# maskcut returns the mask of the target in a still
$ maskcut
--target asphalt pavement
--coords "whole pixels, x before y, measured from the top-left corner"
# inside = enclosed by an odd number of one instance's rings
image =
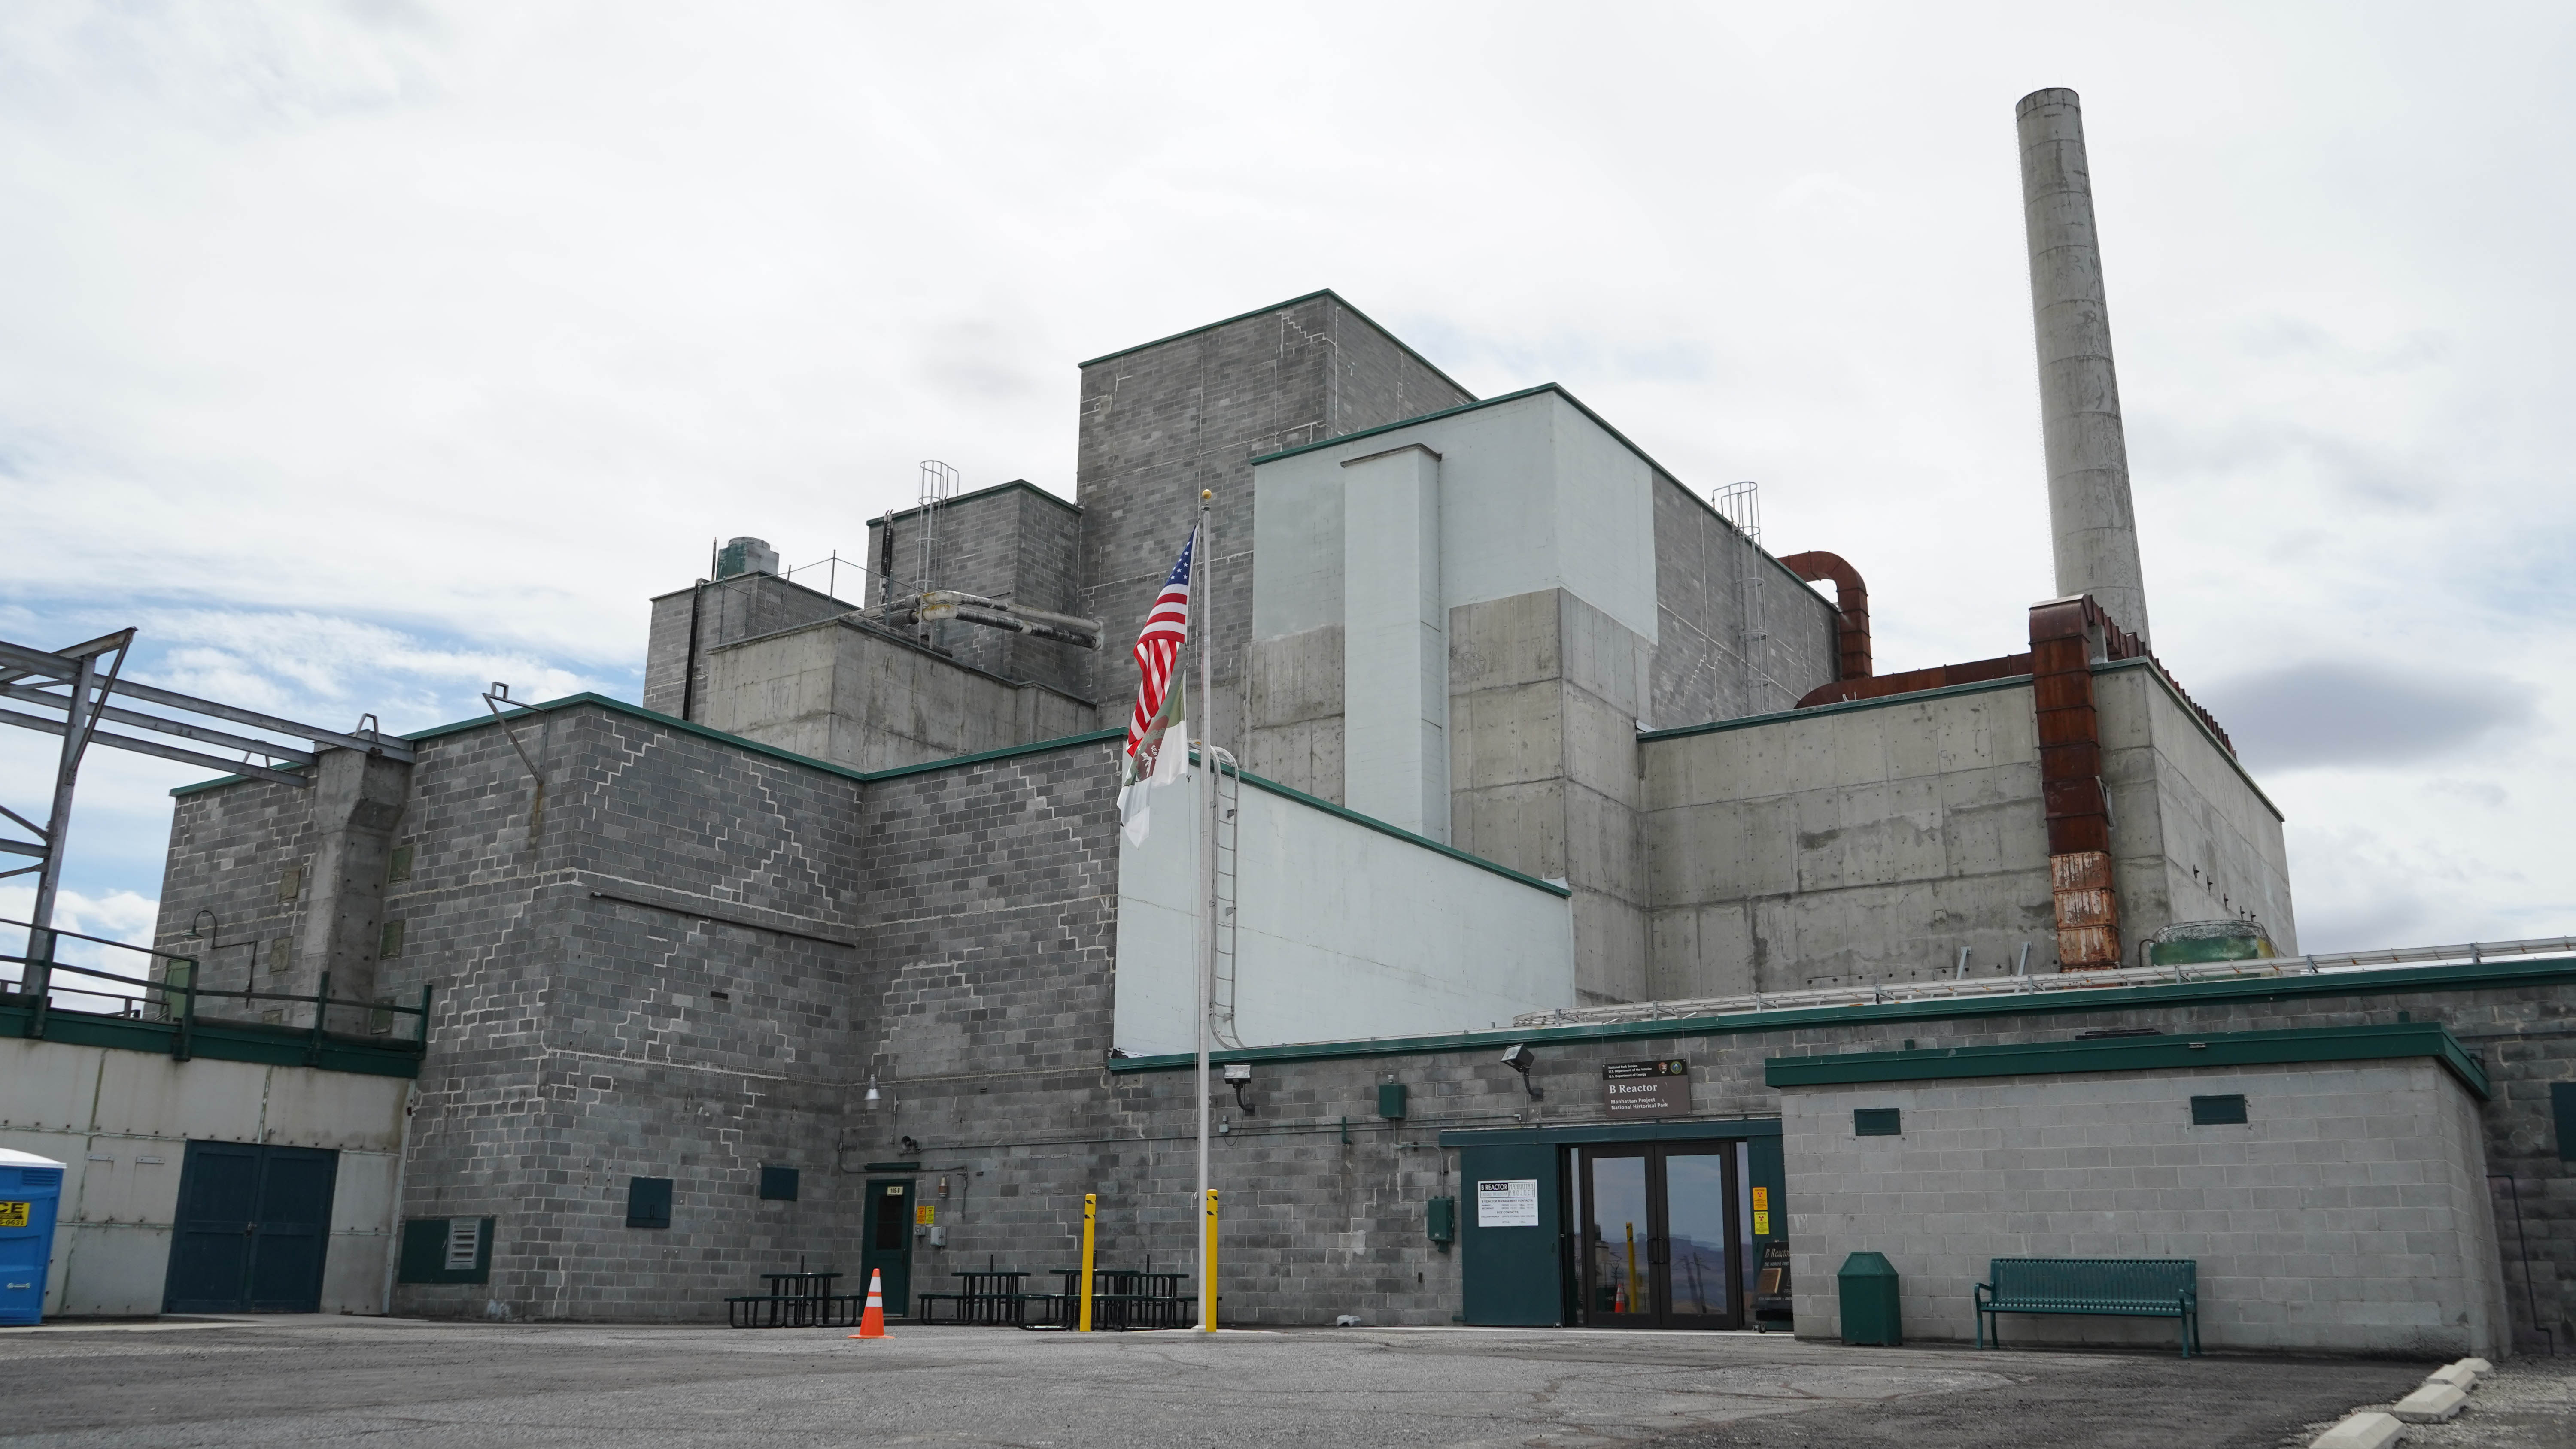
[[[1861,1349],[1757,1335],[1580,1331],[1366,1329],[1069,1335],[1000,1329],[900,1327],[884,1342],[850,1341],[842,1331],[473,1324],[337,1317],[255,1319],[0,1333],[0,1443],[74,1446],[561,1446],[866,1444],[1074,1449],[1461,1446],[1953,1446],[2272,1446],[2297,1427],[2405,1391],[2433,1365],[2343,1360],[1915,1348]]]

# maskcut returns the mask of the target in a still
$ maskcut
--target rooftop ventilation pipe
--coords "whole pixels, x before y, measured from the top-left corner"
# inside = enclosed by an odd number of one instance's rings
[[[1835,585],[1838,616],[1838,681],[1870,678],[1873,670],[1867,588],[1857,570],[1838,555],[1824,551],[1807,551],[1782,558],[1778,561],[1800,579],[1812,582],[1830,581]]]

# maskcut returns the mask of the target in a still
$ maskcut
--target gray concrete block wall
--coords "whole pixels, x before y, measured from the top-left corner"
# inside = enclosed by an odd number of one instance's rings
[[[652,602],[643,702],[645,708],[680,718],[701,718],[710,652],[727,645],[848,612],[861,605],[770,574],[747,574],[656,597]],[[855,595],[861,577],[847,574],[841,582]]]
[[[1253,520],[1250,457],[1445,409],[1474,399],[1329,293],[1090,363],[1084,368],[1077,462],[1078,499],[1084,508],[1080,572],[1083,615],[1103,619],[1110,639],[1130,646],[1196,517],[1200,492],[1213,489],[1213,543],[1203,562],[1213,573],[1216,739],[1241,741],[1246,716],[1243,653],[1250,639]],[[1093,660],[1088,696],[1116,714],[1135,695],[1136,677],[1129,649],[1114,641]]]
[[[193,791],[176,799],[154,934],[155,950],[198,959],[200,987],[223,990],[277,990],[298,965],[295,940],[314,892],[310,869],[315,849],[311,788],[247,780],[214,789]],[[284,1022],[284,1003],[200,1002],[200,1014]],[[169,962],[134,957],[105,969],[163,980]],[[215,913],[211,923],[201,921],[200,910]],[[289,872],[294,873],[293,891],[285,889]]]
[[[1713,1123],[1779,1114],[1783,1095],[1763,1085],[1764,1060],[1784,1055],[2066,1040],[2081,1031],[2128,1026],[2211,1032],[2388,1022],[2404,1000],[2419,1019],[2534,1023],[2536,1002],[2511,989],[1962,1018],[1797,1025],[1714,1036],[1643,1036],[1606,1041],[1536,1037],[1535,1102],[1484,1041],[1451,1052],[1256,1063],[1247,1116],[1221,1086],[1212,1102],[1230,1131],[1215,1140],[1214,1177],[1230,1206],[1219,1281],[1232,1323],[1322,1323],[1338,1312],[1368,1312],[1376,1322],[1445,1323],[1459,1310],[1454,1271],[1422,1235],[1423,1199],[1456,1192],[1456,1154],[1435,1148],[1440,1130],[1600,1123],[1601,1064],[1679,1056],[1691,1062],[1693,1114]],[[2367,1254],[2447,1276],[2473,1317],[2499,1282],[2494,1260],[2477,1269],[2483,1234],[2500,1235],[2502,1292],[2524,1349],[2535,1351],[2508,1206],[2499,1187],[2490,1219],[2455,1213],[2444,1227],[2401,1226],[2475,1191],[2468,1141],[2441,1114],[2476,1119],[2485,1150],[2547,1129],[2545,1092],[2514,1098],[2502,1074],[2496,1101],[2480,1107],[2461,1099],[2412,1118],[2390,1117],[2383,1104],[2343,1102],[2332,1132],[2361,1145],[2345,1151],[2308,1146],[2308,1158],[2344,1163],[2364,1178],[2403,1157],[2427,1184],[2317,1184],[2384,1213],[2400,1250]],[[1029,1187],[1012,1199],[1024,1217],[962,1225],[953,1252],[1036,1253],[1065,1211],[1078,1215],[1081,1186],[1069,1169],[1085,1164],[1143,1228],[1120,1241],[1163,1258],[1187,1256],[1193,1103],[1188,1072],[1118,1077],[1122,1138],[1102,1133],[1094,1151],[1126,1150],[1121,1161],[1064,1158],[1054,1197]],[[2271,1302],[2343,1302],[2333,1284],[2369,1264],[2315,1260],[2281,1228],[2258,1231],[2227,1266],[2204,1271],[2205,1311],[2265,1320]],[[2567,1307],[2551,1295],[2576,1237],[2576,1201],[2561,1191],[2576,1179],[2554,1170],[2522,1179],[2542,1324],[2563,1324]],[[2114,1195],[2132,1190],[2158,1167],[2108,1167],[2120,1116],[2096,1104],[2035,1126],[2067,1160],[2039,1171],[2083,1174],[2099,1155],[2101,1177],[2053,1190]],[[987,1130],[962,1137],[953,1156],[1010,1183],[1010,1142]],[[1412,1086],[1412,1116],[1399,1126],[1375,1119],[1375,1085],[1391,1078]],[[1934,1326],[1965,1304],[1906,1305],[1908,1322]],[[2249,1145],[2243,1162],[2209,1169],[2221,1190],[2259,1164]],[[2379,1187],[2410,1187],[2430,1205],[2375,1203]],[[2350,1310],[2395,1321],[2426,1316],[2418,1308]],[[2280,1213],[2279,1186],[2264,1186],[2265,1201],[2247,1211]],[[1788,1163],[1793,1205],[1805,1167],[1793,1148]],[[1830,1283],[1830,1269],[1800,1261],[1805,1281]],[[937,1159],[950,1140],[924,1132],[925,1152]],[[2176,1181],[2170,1191],[2205,1194],[2211,1185]],[[2432,1341],[2390,1351],[2453,1352]],[[2484,1170],[2504,1173],[2513,1163],[2499,1153]],[[2026,1319],[2006,1330],[2033,1342]],[[2114,1324],[2101,1341],[2118,1341],[2126,1329]],[[2154,1324],[2138,1341],[2161,1343]]]
[[[1078,614],[1074,576],[1081,510],[1020,480],[967,493],[941,508],[931,530],[931,588],[971,593],[1054,613]],[[960,662],[1009,679],[1037,682],[1079,696],[1090,672],[1089,650],[953,620],[931,623],[927,643]],[[873,580],[868,601],[883,604],[893,592],[907,597],[919,587],[925,512],[916,508],[869,521],[868,567],[892,571]]]
[[[1839,1337],[1835,1271],[1853,1250],[1883,1251],[1901,1274],[1906,1338],[1963,1341],[1977,1337],[1970,1291],[1999,1257],[2130,1257],[2196,1259],[2202,1341],[2214,1348],[2394,1353],[2441,1359],[2508,1352],[2477,1126],[2466,1091],[2438,1063],[2422,1060],[1841,1085],[1781,1093],[1799,1336]],[[2011,1343],[2178,1343],[2172,1321],[2010,1315],[2002,1326]],[[2195,1094],[2244,1094],[2250,1120],[2244,1125],[2194,1126],[2188,1100]],[[1857,1137],[1850,1114],[1858,1107],[1898,1109],[1902,1135]]]
[[[1696,493],[1659,472],[1653,492],[1659,635],[1646,720],[1660,730],[1788,709],[1809,691],[1838,677],[1837,613],[1831,605],[1734,528]]]
[[[396,1311],[536,1318],[705,1319],[720,1316],[723,1293],[757,1291],[756,1274],[841,1242],[832,1146],[854,1059],[849,1002],[858,991],[855,951],[712,916],[819,934],[847,933],[858,784],[591,705],[520,724],[522,742],[547,774],[546,816],[533,837],[528,773],[495,728],[424,740],[406,832],[415,850],[414,877],[389,891],[385,909],[408,923],[403,954],[378,968],[390,990],[438,986],[434,1048],[419,1083],[403,1216],[498,1218],[490,1285],[400,1288]],[[674,1227],[664,1232],[623,1226],[628,1178],[675,1178]],[[806,1195],[795,1205],[759,1202],[756,1169],[764,1162],[801,1167]],[[681,908],[657,910],[595,897],[593,891],[649,897]]]
[[[400,840],[415,847],[415,878],[388,891],[386,910],[410,926],[403,957],[383,964],[389,990],[439,984],[439,1020],[415,1121],[405,1215],[500,1217],[495,1279],[487,1289],[403,1289],[398,1311],[576,1317],[701,1318],[768,1260],[851,1257],[850,1179],[916,1137],[926,1179],[952,1177],[946,1255],[916,1248],[917,1280],[991,1254],[1035,1270],[1065,1262],[1083,1190],[1103,1192],[1104,1256],[1120,1264],[1185,1260],[1193,1239],[1190,1087],[1185,1075],[1105,1071],[1114,984],[1114,749],[1107,741],[866,784],[686,734],[596,705],[520,725],[549,778],[547,826],[531,840],[527,773],[494,728],[427,739]],[[1249,1116],[1221,1088],[1218,1181],[1230,1204],[1222,1286],[1234,1322],[1324,1322],[1337,1312],[1436,1324],[1458,1310],[1454,1265],[1421,1236],[1423,1199],[1454,1191],[1455,1157],[1435,1149],[1441,1128],[1598,1121],[1600,1062],[1679,1054],[1693,1061],[1695,1112],[1712,1118],[1777,1112],[1761,1062],[1791,1052],[2058,1040],[2103,1026],[2217,1031],[2387,1021],[2401,1008],[2445,1023],[2487,1054],[2498,1098],[2482,1110],[2507,1299],[2520,1323],[2567,1327],[2562,1280],[2576,1276],[2576,1195],[2554,1144],[2547,1085],[2576,1078],[2562,986],[2368,995],[2347,996],[1949,1019],[1915,1018],[1623,1040],[1538,1038],[1543,1102],[1529,1102],[1488,1041],[1408,1056],[1258,1065]],[[295,847],[247,782],[181,799],[173,879],[212,883],[220,823],[238,826],[232,880],[274,880],[251,840]],[[680,1221],[668,1234],[622,1226],[626,1177],[677,1178]],[[762,1161],[802,1167],[807,1202],[760,1204],[750,1178]],[[1390,1071],[1414,1087],[1412,1118],[1399,1126],[1375,1121],[1375,1087]],[[718,916],[859,941],[857,952],[708,919]],[[871,1071],[892,1089],[881,1113],[856,1108]],[[599,900],[595,889],[661,900],[676,912]],[[184,930],[174,889],[163,927]]]
[[[2057,969],[2035,721],[2027,681],[1985,692],[1895,698],[1866,708],[1790,716],[1729,729],[1644,741],[1643,826],[1657,997],[1671,999],[1954,976],[1963,948],[1974,976],[2018,970],[2027,943],[2029,970]]]

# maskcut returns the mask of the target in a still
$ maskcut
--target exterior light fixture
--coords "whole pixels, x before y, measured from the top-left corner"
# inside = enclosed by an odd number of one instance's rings
[[[1534,1100],[1541,1098],[1541,1091],[1531,1079],[1531,1071],[1535,1061],[1535,1054],[1525,1042],[1510,1046],[1502,1055],[1503,1063],[1521,1075],[1529,1096]]]
[[[1222,1079],[1233,1089],[1239,1108],[1248,1116],[1257,1114],[1257,1110],[1244,1099],[1244,1091],[1252,1081],[1252,1069],[1248,1062],[1225,1063],[1222,1068]]]
[[[873,1114],[882,1109],[883,1096],[873,1076],[871,1077],[862,1099],[864,1110]]]

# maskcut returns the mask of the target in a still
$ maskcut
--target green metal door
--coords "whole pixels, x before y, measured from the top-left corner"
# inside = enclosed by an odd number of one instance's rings
[[[1463,1316],[1472,1325],[1556,1326],[1565,1322],[1565,1226],[1559,1168],[1561,1149],[1551,1143],[1461,1147],[1462,1198],[1460,1230]]]
[[[909,1316],[909,1278],[915,1209],[915,1179],[871,1179],[867,1181],[863,1252],[857,1292],[864,1294],[871,1273],[882,1273],[885,1313],[895,1316]]]

